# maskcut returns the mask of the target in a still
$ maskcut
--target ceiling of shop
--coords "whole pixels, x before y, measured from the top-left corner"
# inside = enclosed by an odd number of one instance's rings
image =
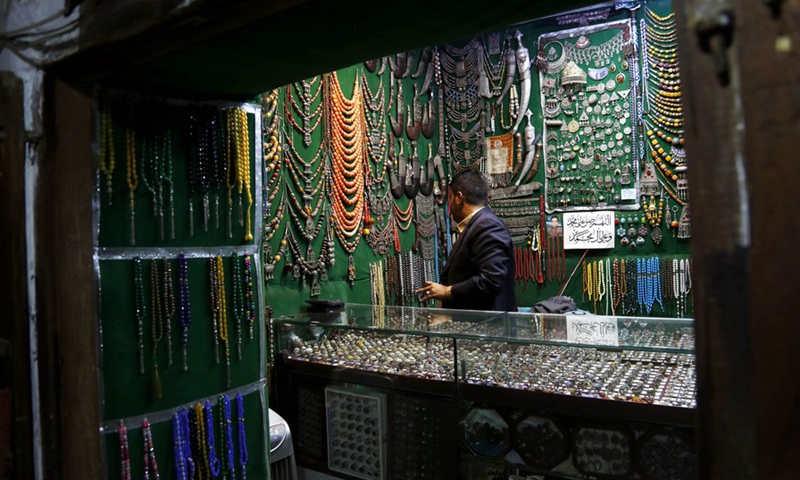
[[[415,0],[384,4],[366,0],[281,0],[270,2],[270,10],[253,13],[253,21],[229,18],[219,9],[196,12],[190,18],[154,27],[124,40],[99,48],[86,49],[54,65],[50,70],[61,78],[135,91],[177,97],[249,100],[261,93],[303,78],[349,66],[372,58],[468,38],[475,34],[496,30],[505,26],[591,5],[586,0],[566,0],[559,2],[547,0],[443,0],[434,2]]]

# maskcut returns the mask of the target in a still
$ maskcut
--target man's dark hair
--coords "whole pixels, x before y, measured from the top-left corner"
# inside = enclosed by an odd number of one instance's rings
[[[482,206],[487,204],[488,190],[488,185],[482,173],[475,170],[465,170],[456,174],[452,180],[449,187],[453,193],[461,191],[465,199],[469,204]]]

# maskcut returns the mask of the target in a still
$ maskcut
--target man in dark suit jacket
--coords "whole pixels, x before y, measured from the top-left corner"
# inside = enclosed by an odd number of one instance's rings
[[[443,308],[502,311],[517,311],[514,288],[513,246],[507,226],[487,207],[488,187],[482,173],[475,171],[462,171],[454,177],[448,190],[448,202],[451,217],[460,232],[441,275],[441,284],[428,282],[418,290],[422,301],[430,299],[441,300]]]

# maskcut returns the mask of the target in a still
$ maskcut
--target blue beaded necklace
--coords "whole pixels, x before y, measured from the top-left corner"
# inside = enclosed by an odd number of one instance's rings
[[[238,418],[238,433],[239,462],[241,473],[241,479],[246,480],[246,466],[248,459],[247,443],[246,439],[245,424],[244,410],[243,397],[241,393],[238,393],[236,397]]]
[[[211,475],[215,478],[219,476],[221,466],[220,465],[220,461],[216,456],[216,451],[214,433],[213,413],[212,406],[207,399],[204,404],[204,413],[206,425],[207,455],[208,453],[209,464]]]

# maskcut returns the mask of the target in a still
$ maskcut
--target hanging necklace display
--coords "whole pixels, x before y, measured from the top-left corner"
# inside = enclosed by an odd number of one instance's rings
[[[245,318],[249,336],[249,340],[253,341],[255,318],[256,320],[256,307],[254,293],[254,284],[253,269],[252,265],[253,261],[252,256],[248,254],[244,256],[244,279],[245,301],[246,318]]]
[[[128,436],[128,432],[124,422],[120,421],[118,428],[119,441],[120,445],[120,476],[121,480],[132,480],[131,472],[130,451]]]
[[[413,251],[421,253],[424,260],[431,260],[435,258],[434,252],[435,228],[435,219],[433,198],[429,196],[421,195],[417,197],[416,206],[416,220],[415,239]]]
[[[164,327],[162,313],[161,293],[157,260],[152,260],[150,264],[151,296],[151,320],[151,328],[153,348],[152,349],[153,368],[152,385],[152,397],[155,399],[162,399],[161,381],[158,369],[158,346],[164,334]]]
[[[140,176],[146,190],[150,192],[152,209],[152,216],[158,220],[159,228],[159,240],[164,241],[163,202],[163,174],[161,153],[158,147],[158,130],[154,124],[150,123],[141,128],[143,135],[140,136],[141,140],[141,157],[142,163],[140,172]],[[148,116],[153,114],[153,112],[147,112]],[[139,108],[145,108],[143,105]]]
[[[286,240],[293,257],[293,277],[299,280],[302,285],[308,279],[311,283],[310,297],[318,296],[321,292],[321,286],[319,282],[327,280],[327,270],[333,265],[334,249],[334,245],[330,233],[326,233],[323,239],[319,256],[315,256],[315,253],[311,244],[309,243],[304,258],[302,250],[290,229],[286,231]],[[330,226],[326,231],[329,232]]]
[[[249,242],[255,238],[252,233],[251,218],[251,211],[253,203],[253,198],[251,190],[250,143],[248,116],[247,112],[242,108],[236,108],[237,117],[236,126],[237,130],[236,134],[237,140],[237,192],[239,196],[240,214],[240,224],[241,226],[242,193],[243,189],[247,199],[247,207],[244,222],[245,232],[244,241]]]
[[[170,235],[170,240],[175,240],[175,215],[174,192],[173,167],[172,148],[172,131],[170,127],[172,120],[168,110],[162,113],[164,135],[163,136],[163,149],[162,153],[163,163],[162,162],[163,170],[162,176],[164,181],[168,186],[169,217]]]
[[[236,397],[237,409],[237,428],[239,459],[239,468],[241,475],[241,480],[246,480],[246,465],[248,461],[248,457],[247,440],[245,428],[244,401],[241,393],[237,393]]]
[[[144,355],[144,321],[147,316],[147,307],[144,282],[144,278],[142,262],[138,256],[133,259],[134,281],[134,316],[136,320],[136,325],[139,361],[139,374],[142,375],[145,373]]]
[[[210,474],[210,478],[217,478],[220,473],[221,462],[216,456],[216,446],[214,430],[213,410],[210,401],[206,400],[203,404],[201,412],[201,417],[197,420],[204,423],[205,434],[206,441],[204,451],[204,455],[207,459]]]
[[[490,35],[489,45],[486,44],[485,39],[482,39],[483,45],[484,62],[483,63],[488,80],[491,87],[491,96],[494,97],[500,96],[502,92],[503,78],[507,63],[507,50],[509,47],[507,41],[499,41],[499,32]],[[491,57],[498,54],[499,57],[496,63],[492,62]]]
[[[183,371],[188,371],[188,354],[189,330],[192,320],[190,290],[190,285],[187,261],[183,253],[178,255],[178,280],[179,284],[178,291],[178,311],[180,323],[182,331],[182,365]]]
[[[200,137],[202,144],[198,147],[203,149],[204,173],[208,178],[205,182],[214,182],[209,188],[213,188],[214,194],[214,204],[215,226],[216,230],[220,228],[220,204],[219,200],[220,194],[223,188],[223,180],[227,174],[227,163],[221,161],[219,153],[219,141],[221,133],[219,122],[219,111],[214,107],[210,107],[201,108],[201,125],[200,123],[201,133]],[[210,213],[204,212],[204,219],[210,218]]]
[[[224,264],[223,258],[219,255],[215,256],[217,279],[216,285],[218,289],[217,298],[219,305],[219,316],[218,320],[219,336],[219,340],[223,343],[224,347],[226,370],[226,384],[229,389],[231,383],[230,364],[230,351],[228,330],[227,309],[227,294],[225,281]]]
[[[127,107],[126,142],[126,180],[129,192],[130,224],[130,246],[136,246],[135,223],[135,192],[138,186],[138,177],[136,159],[136,141],[133,108],[129,100]]]
[[[219,279],[218,266],[216,256],[209,258],[209,293],[212,312],[211,321],[212,319],[212,331],[213,333],[212,340],[214,347],[215,363],[220,364],[218,334],[219,330],[218,323],[220,316],[220,308],[221,308],[219,292]]]
[[[231,255],[232,271],[231,287],[232,291],[232,307],[234,323],[236,327],[237,343],[238,360],[242,361],[242,330],[247,319],[247,313],[245,308],[244,291],[243,286],[242,261],[238,253],[234,251]]]
[[[168,366],[172,366],[173,362],[172,341],[172,323],[175,316],[176,310],[173,275],[172,265],[168,259],[162,259],[163,283],[163,307],[164,305],[163,318],[165,323],[166,339],[168,358]]]
[[[386,156],[386,142],[387,144],[385,105],[385,91],[383,87],[383,80],[381,76],[376,94],[370,92],[367,76],[362,74],[361,78],[365,100],[363,104],[366,123],[366,129],[367,151],[371,162],[369,179],[372,186],[383,184],[386,180],[385,172],[387,167]]]
[[[152,473],[152,480],[159,480],[160,478],[155,452],[150,421],[146,418],[144,418],[142,427],[144,444],[143,446],[144,474],[145,480],[150,480]]]
[[[226,394],[222,394],[218,403],[220,411],[220,442],[222,446],[221,467],[220,467],[222,480],[235,480],[234,444],[233,435],[231,414],[230,397]]]
[[[352,286],[355,281],[355,265],[353,259],[353,254],[361,238],[360,231],[363,224],[365,209],[364,195],[365,177],[365,155],[363,144],[365,133],[365,125],[360,84],[355,78],[351,100],[346,99],[339,83],[337,72],[326,75],[326,94],[327,136],[332,152],[330,161],[331,166],[328,184],[328,193],[330,197],[334,232],[343,248],[348,255],[348,280]]]
[[[204,419],[202,403],[196,402],[191,412],[193,421],[196,428],[194,437],[197,454],[196,466],[199,480],[211,480],[210,463],[207,448],[206,425]]]
[[[100,129],[101,137],[99,159],[99,168],[100,172],[105,178],[105,190],[108,196],[108,206],[112,206],[113,188],[113,175],[115,168],[115,154],[111,100],[107,97],[103,97],[101,104],[101,116]]]
[[[238,151],[238,143],[235,137],[236,127],[235,128],[236,118],[235,109],[227,109],[226,112],[226,172],[225,181],[227,192],[227,203],[228,207],[227,222],[227,228],[228,238],[233,238],[233,191],[236,186],[237,174],[236,170],[238,161],[235,156]]]
[[[312,134],[318,127],[322,118],[322,102],[320,102],[312,113],[312,104],[317,101],[322,90],[321,83],[318,76],[308,81],[304,80],[286,86],[285,97],[288,97],[288,103],[284,103],[286,111],[286,118],[298,132],[302,134],[304,147],[310,147],[312,140]],[[288,109],[288,104],[291,104],[293,111],[297,113],[302,119],[302,126],[296,122],[292,113]],[[293,90],[300,99],[302,106],[298,106],[295,100]],[[313,85],[317,85],[316,89],[312,94]]]

